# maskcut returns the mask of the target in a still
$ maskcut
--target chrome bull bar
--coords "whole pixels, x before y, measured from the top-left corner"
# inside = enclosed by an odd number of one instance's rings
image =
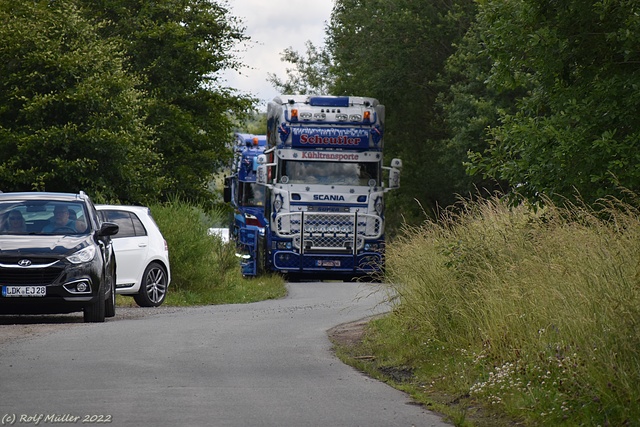
[[[275,231],[277,236],[281,238],[291,238],[293,247],[297,249],[302,253],[344,253],[356,254],[358,250],[363,249],[366,239],[379,239],[383,233],[383,225],[382,218],[376,215],[353,213],[325,213],[295,212],[278,214],[275,220]]]

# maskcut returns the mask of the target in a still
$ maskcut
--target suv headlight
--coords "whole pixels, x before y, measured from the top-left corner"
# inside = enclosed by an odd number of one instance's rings
[[[91,261],[94,257],[96,253],[96,248],[93,246],[88,246],[67,257],[67,260],[74,264],[85,263]]]

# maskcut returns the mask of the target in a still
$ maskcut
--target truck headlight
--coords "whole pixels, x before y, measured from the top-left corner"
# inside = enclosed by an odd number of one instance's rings
[[[381,197],[378,197],[375,202],[374,206],[375,210],[378,215],[382,215],[383,209],[383,202]]]

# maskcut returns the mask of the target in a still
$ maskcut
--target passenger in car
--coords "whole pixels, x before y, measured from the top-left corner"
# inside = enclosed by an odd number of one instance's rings
[[[26,224],[23,217],[22,213],[18,210],[14,209],[7,214],[3,225],[2,230],[6,232],[11,234],[18,233],[18,234],[26,232]]]
[[[47,233],[58,231],[62,231],[82,232],[86,230],[86,225],[83,221],[70,219],[70,212],[68,206],[60,204],[62,205],[56,205],[54,209],[54,215],[51,222],[43,227],[42,232]]]

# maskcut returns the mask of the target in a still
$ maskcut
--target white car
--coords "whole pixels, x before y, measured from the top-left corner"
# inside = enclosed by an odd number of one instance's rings
[[[163,303],[171,280],[168,246],[152,216],[149,207],[114,205],[95,205],[103,221],[113,222],[119,226],[119,232],[112,237],[113,244],[116,260],[116,293],[133,296],[137,304],[142,307],[156,307]]]

